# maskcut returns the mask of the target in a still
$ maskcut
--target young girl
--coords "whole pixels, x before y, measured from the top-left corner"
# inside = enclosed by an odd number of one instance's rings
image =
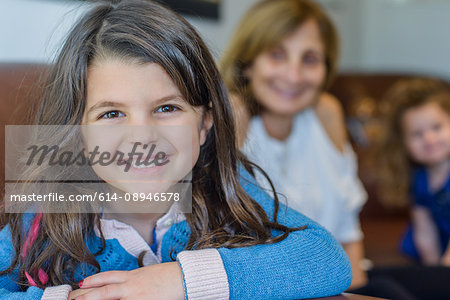
[[[209,52],[196,32],[185,20],[159,4],[149,1],[122,1],[117,4],[101,3],[88,12],[74,27],[67,39],[51,71],[37,118],[39,125],[80,125],[107,130],[113,125],[191,128],[189,145],[166,132],[171,152],[167,151],[170,161],[180,161],[184,171],[192,171],[192,213],[180,213],[174,204],[164,213],[121,213],[117,209],[97,214],[67,212],[61,213],[7,214],[7,224],[1,232],[0,247],[0,297],[11,299],[183,299],[243,299],[306,298],[332,295],[344,291],[352,281],[350,265],[341,247],[323,228],[302,215],[279,204],[277,198],[271,199],[255,182],[252,176],[253,166],[237,151],[231,110],[222,81]],[[98,138],[104,142],[109,142],[120,150],[130,150],[130,143],[148,145],[155,139],[155,131],[133,131],[132,140],[122,140],[122,132]],[[147,169],[125,159],[131,166],[129,175],[121,169],[116,170],[126,176],[142,178],[165,172],[164,166]],[[124,193],[135,191],[120,180],[114,180],[93,167],[99,178]],[[65,140],[73,135],[64,131],[53,134]],[[38,173],[26,179],[31,183],[40,178]],[[182,153],[183,147],[190,151],[189,157]],[[157,191],[157,186],[152,185],[148,190]],[[85,143],[92,141],[87,132]]]
[[[323,10],[312,1],[298,0],[283,0],[275,1],[265,0],[257,3],[244,17],[222,60],[221,69],[225,82],[233,96],[239,133],[245,154],[263,168],[270,176],[276,188],[285,198],[288,205],[310,217],[329,230],[343,245],[352,263],[353,273],[352,288],[365,284],[366,276],[361,266],[363,255],[362,237],[358,217],[359,212],[366,199],[366,194],[357,176],[356,159],[347,139],[342,110],[339,101],[324,91],[331,81],[336,69],[338,40],[333,24]],[[264,177],[256,177],[261,185],[269,187]]]
[[[450,232],[450,93],[445,85],[433,79],[411,79],[398,82],[389,90],[384,100],[384,104],[389,108],[386,125],[386,134],[383,144],[383,153],[388,173],[382,174],[388,185],[389,197],[401,202],[408,198],[408,193],[411,193],[413,204],[411,211],[412,219],[412,226],[407,232],[402,242],[402,251],[428,265],[436,265],[440,264],[450,266],[450,247],[448,247]]]

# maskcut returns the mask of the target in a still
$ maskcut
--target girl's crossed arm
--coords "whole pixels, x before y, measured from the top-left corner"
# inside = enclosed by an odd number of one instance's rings
[[[94,288],[86,294],[76,298],[81,300],[92,299],[118,299],[128,297],[132,298],[177,299],[183,298],[196,299],[212,296],[216,299],[242,299],[255,298],[262,299],[283,298],[307,298],[338,294],[346,289],[351,281],[351,269],[348,259],[340,246],[326,230],[302,215],[280,204],[278,216],[279,223],[291,227],[298,227],[306,225],[307,229],[291,232],[287,238],[275,244],[267,244],[241,248],[226,248],[183,251],[178,254],[178,261],[145,267],[131,271],[119,271],[105,272],[86,278],[81,287],[86,288]],[[36,287],[29,287],[26,292],[21,292],[10,275],[0,277],[1,285],[0,294],[3,299],[42,299],[43,291]],[[273,220],[274,201],[252,181],[244,178],[243,183],[245,189],[263,208]],[[1,231],[2,269],[7,268],[10,262],[12,250],[8,226]],[[72,295],[80,295],[80,291],[75,291]],[[187,226],[184,221],[178,226]],[[281,234],[274,231],[273,235]]]
[[[325,229],[301,214],[281,204],[278,215],[278,222],[289,227],[298,227],[306,225],[307,229],[291,232],[287,238],[275,244],[267,245],[259,245],[243,248],[236,248],[232,249],[222,248],[218,249],[224,264],[230,288],[230,298],[240,299],[255,298],[267,299],[282,298],[308,298],[339,294],[349,287],[352,279],[351,267],[348,258],[340,245]],[[245,189],[263,208],[273,221],[274,200],[266,193],[250,178],[244,173],[242,182]],[[278,235],[274,231],[272,235]]]
[[[106,292],[112,299],[125,297],[138,298],[140,294],[145,299],[165,295],[169,298],[178,299],[185,293],[187,299],[201,299],[207,297],[218,299],[269,299],[278,298],[295,299],[317,297],[339,294],[349,287],[352,277],[351,266],[345,253],[337,241],[324,229],[311,220],[281,204],[278,216],[279,223],[291,227],[298,227],[306,225],[307,229],[291,232],[287,238],[277,243],[238,248],[206,249],[180,252],[177,258],[179,263],[169,263],[146,267],[132,271],[102,273],[86,278],[83,283],[83,288],[99,288],[76,299],[82,300],[95,299],[110,299],[103,298]],[[252,179],[246,179],[244,174],[243,184],[246,191],[259,203],[273,220],[274,202]],[[187,226],[184,221],[177,226]],[[273,231],[273,235],[281,234]]]

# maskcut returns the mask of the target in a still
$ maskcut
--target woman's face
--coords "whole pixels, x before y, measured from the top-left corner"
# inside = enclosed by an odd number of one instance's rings
[[[176,183],[190,173],[198,158],[200,147],[205,141],[207,133],[212,125],[211,117],[200,107],[193,107],[185,100],[177,87],[166,72],[160,65],[153,63],[138,64],[116,60],[107,60],[94,63],[88,70],[87,83],[86,109],[81,124],[86,125],[83,134],[87,150],[92,151],[99,145],[98,152],[102,153],[107,152],[113,155],[119,152],[124,153],[123,157],[117,156],[111,164],[96,164],[92,166],[99,177],[119,190],[130,193],[148,193],[165,192],[171,184]],[[149,164],[141,164],[146,158]],[[158,153],[163,153],[158,158]],[[139,153],[143,154],[139,159]]]
[[[320,92],[326,76],[326,69],[324,47],[317,23],[313,20],[309,20],[301,25],[291,34],[281,41],[279,45],[269,50],[258,55],[249,68],[245,70],[245,74],[248,78],[250,82],[250,86],[257,101],[264,107],[265,111],[279,115],[293,116],[308,107],[312,106],[315,102]]]

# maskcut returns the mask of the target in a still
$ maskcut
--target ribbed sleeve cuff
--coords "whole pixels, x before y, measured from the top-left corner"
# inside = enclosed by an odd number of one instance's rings
[[[67,300],[69,294],[72,290],[71,286],[69,285],[60,285],[58,286],[49,287],[45,288],[42,298],[40,299],[42,300]]]
[[[217,249],[201,249],[203,250],[185,251],[180,252],[177,257],[182,269],[185,284],[186,298],[191,300],[200,299],[229,299],[229,288],[227,275],[220,255]]]

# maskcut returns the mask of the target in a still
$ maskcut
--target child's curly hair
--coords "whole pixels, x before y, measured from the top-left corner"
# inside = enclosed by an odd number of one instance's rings
[[[436,79],[428,78],[414,78],[401,80],[394,84],[385,95],[382,101],[382,110],[384,117],[384,125],[383,136],[378,150],[380,163],[380,174],[379,179],[381,184],[380,188],[382,193],[381,201],[385,204],[391,206],[405,206],[409,201],[410,175],[413,168],[417,165],[410,157],[405,147],[402,124],[402,119],[405,112],[410,109],[422,106],[429,103],[436,103],[450,115],[450,91],[448,86],[444,83]]]

